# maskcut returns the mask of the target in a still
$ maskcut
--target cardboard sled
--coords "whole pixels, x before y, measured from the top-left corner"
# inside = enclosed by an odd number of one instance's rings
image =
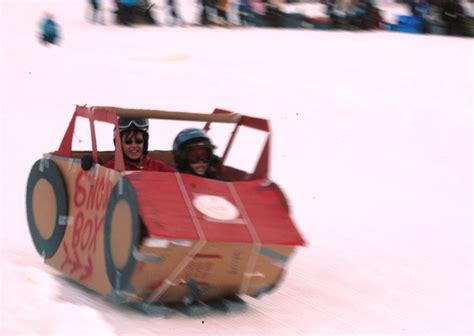
[[[27,185],[27,218],[34,245],[45,262],[75,281],[100,294],[120,302],[172,303],[201,301],[244,294],[256,297],[273,288],[281,281],[283,272],[296,247],[305,244],[290,218],[286,199],[278,186],[267,179],[270,135],[267,120],[239,115],[216,109],[213,114],[187,113],[78,106],[58,151],[46,154],[32,166]],[[95,138],[94,121],[117,123],[117,115],[165,119],[206,121],[205,130],[209,130],[211,122],[228,122],[237,124],[221,161],[225,161],[239,126],[251,127],[268,132],[268,137],[255,171],[247,173],[223,164],[219,169],[225,181],[213,180],[185,174],[161,172],[125,171],[119,134],[115,131],[116,147],[115,152],[98,152]],[[91,121],[92,152],[72,152],[71,147],[76,117],[85,117]],[[172,163],[171,151],[150,151],[152,156]],[[98,164],[115,155],[116,169],[110,169]]]

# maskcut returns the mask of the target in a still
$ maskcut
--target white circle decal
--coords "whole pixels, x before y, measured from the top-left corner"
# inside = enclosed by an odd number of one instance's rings
[[[209,217],[217,220],[226,221],[233,220],[239,217],[240,214],[237,208],[231,203],[225,199],[221,197],[208,195],[198,195],[193,200],[193,205],[203,214]]]

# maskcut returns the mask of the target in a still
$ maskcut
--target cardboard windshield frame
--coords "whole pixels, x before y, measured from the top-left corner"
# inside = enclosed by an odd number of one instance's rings
[[[267,133],[267,137],[259,159],[253,173],[249,177],[253,179],[265,178],[268,177],[269,169],[269,160],[271,132],[269,122],[264,119],[242,115],[237,122],[232,132],[219,164],[219,168],[222,168],[228,156],[237,135],[239,128],[242,126],[262,131]],[[232,115],[233,112],[221,109],[215,109],[213,114],[218,115]],[[212,121],[208,121],[203,129],[207,132],[210,130]]]
[[[236,125],[225,148],[223,156],[220,162],[220,167],[222,167],[227,158],[240,126],[244,126],[262,131],[268,133],[263,149],[254,171],[250,176],[252,178],[265,178],[268,174],[268,164],[269,160],[271,131],[267,120],[238,114],[222,109],[216,109],[210,114],[203,113],[181,112],[176,112],[160,110],[134,109],[130,109],[115,107],[102,106],[90,107],[77,105],[74,113],[59,148],[56,153],[58,156],[71,157],[72,149],[72,143],[75,127],[75,121],[78,116],[88,119],[90,124],[90,131],[92,147],[92,157],[94,163],[98,163],[98,154],[95,127],[94,122],[98,121],[113,124],[115,128],[114,136],[115,142],[115,170],[121,172],[125,170],[125,166],[117,120],[117,116],[130,117],[140,117],[167,120],[206,121],[206,123],[203,129],[207,132],[210,128],[211,122],[226,123],[234,123]]]
[[[75,121],[78,116],[89,120],[91,133],[92,151],[93,162],[98,164],[98,156],[97,145],[94,122],[99,121],[113,124],[115,128],[114,136],[115,142],[115,170],[120,171],[124,171],[125,167],[118,126],[117,118],[114,112],[103,110],[97,110],[94,108],[89,108],[85,106],[77,106],[59,148],[56,153],[58,156],[71,157],[72,151],[72,143],[75,127]]]

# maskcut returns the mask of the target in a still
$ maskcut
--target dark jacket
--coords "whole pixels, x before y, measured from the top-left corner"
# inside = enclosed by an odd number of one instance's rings
[[[446,2],[442,8],[442,16],[445,21],[457,21],[461,19],[465,16],[464,10],[461,4],[457,1],[454,0],[450,0]]]

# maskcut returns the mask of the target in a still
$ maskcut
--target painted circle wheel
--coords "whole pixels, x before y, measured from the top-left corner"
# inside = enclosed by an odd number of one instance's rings
[[[55,163],[49,159],[39,159],[33,166],[30,172],[27,184],[26,204],[27,212],[27,217],[30,233],[37,252],[45,258],[51,258],[57,250],[64,236],[67,222],[67,196],[64,181],[61,172]]]
[[[140,234],[140,228],[137,199],[133,186],[128,179],[121,177],[112,190],[109,200],[106,212],[104,231],[104,246],[106,269],[109,280],[113,288],[117,290],[125,289],[128,285],[135,266],[135,258],[133,254],[134,250],[138,247]]]

